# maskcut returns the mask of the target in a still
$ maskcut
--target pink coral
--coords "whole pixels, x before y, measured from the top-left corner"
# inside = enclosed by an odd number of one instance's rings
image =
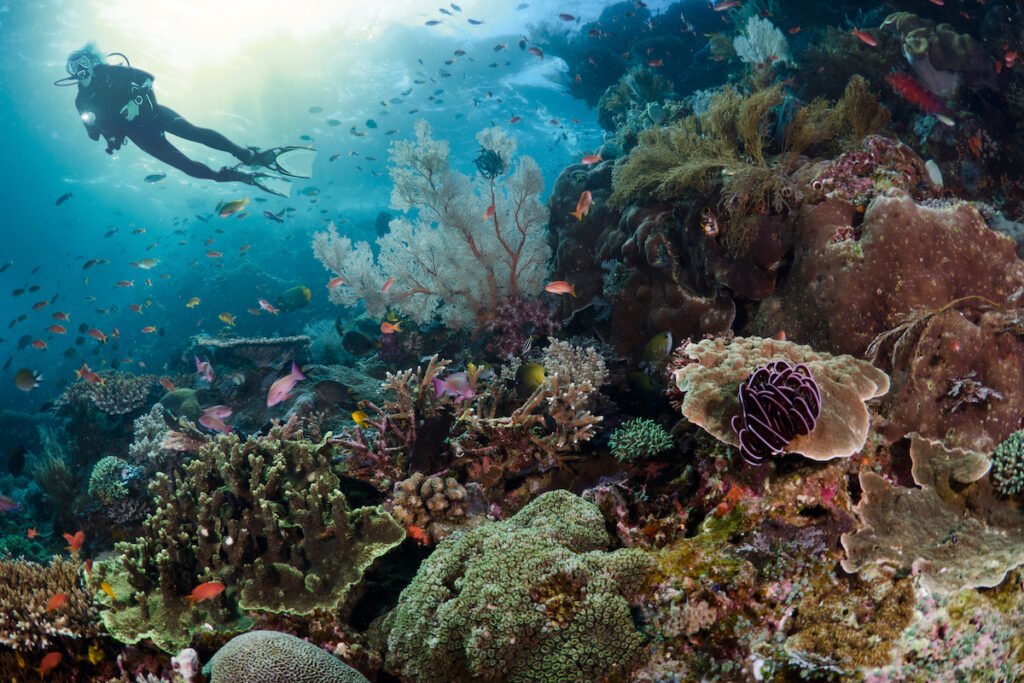
[[[826,197],[843,199],[860,206],[890,187],[898,187],[919,200],[932,195],[933,190],[922,160],[906,145],[878,135],[871,135],[864,139],[861,149],[847,152],[827,164],[811,184],[812,190]]]
[[[522,354],[528,340],[555,333],[557,326],[550,308],[540,299],[517,296],[506,296],[498,302],[488,327],[493,336],[487,345],[487,351],[502,360],[507,361]]]

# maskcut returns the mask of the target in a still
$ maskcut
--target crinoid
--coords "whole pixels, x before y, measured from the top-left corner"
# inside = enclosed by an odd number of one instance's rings
[[[481,176],[487,180],[493,180],[504,172],[506,167],[505,161],[499,153],[491,149],[481,147],[480,152],[473,162]]]

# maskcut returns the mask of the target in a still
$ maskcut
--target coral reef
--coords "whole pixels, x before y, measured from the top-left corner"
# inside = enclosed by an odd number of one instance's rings
[[[105,505],[125,498],[128,494],[128,487],[126,482],[134,477],[133,468],[127,461],[115,456],[106,456],[98,461],[94,466],[89,478],[88,491],[89,495]]]
[[[991,455],[991,465],[990,478],[996,491],[1003,495],[1012,496],[1024,492],[1024,429],[1013,433],[997,446]]]
[[[156,378],[148,375],[136,375],[108,370],[97,373],[101,381],[95,382],[80,381],[69,385],[55,402],[55,407],[58,411],[71,409],[74,405],[81,406],[85,400],[102,413],[111,416],[118,416],[133,412],[147,403]]]
[[[913,572],[928,590],[948,595],[966,588],[997,586],[1004,580],[1008,572],[1024,563],[1024,531],[1020,526],[1020,504],[999,500],[986,474],[991,464],[984,454],[959,448],[949,448],[941,442],[913,435],[911,441],[912,477],[919,488],[907,488],[892,484],[873,472],[860,472],[860,480],[863,496],[856,509],[861,528],[841,538],[848,557],[841,563],[846,571],[853,572],[873,563]]]
[[[626,422],[614,430],[609,440],[609,448],[617,459],[624,462],[633,462],[652,458],[674,447],[674,442],[670,434],[660,425],[652,420],[645,418],[637,418]]]
[[[884,31],[894,34],[902,41],[902,52],[923,84],[934,93],[947,96],[961,86],[977,87],[983,85],[996,88],[996,79],[988,56],[980,43],[970,35],[959,33],[948,23],[937,24],[910,12],[892,13],[885,18],[880,28]]]
[[[290,634],[272,631],[252,631],[235,637],[219,649],[203,669],[203,673],[208,676],[211,683],[292,683],[369,683],[367,678],[320,648]]]
[[[84,653],[90,639],[96,639],[100,634],[98,607],[93,598],[93,593],[84,582],[83,563],[77,556],[70,559],[54,557],[48,567],[21,560],[0,560],[0,644],[15,651],[37,656],[49,650]],[[59,593],[66,594],[66,600],[57,609],[46,609],[50,600]]]
[[[813,432],[792,439],[782,450],[801,454],[813,460],[826,460],[854,455],[863,447],[867,439],[870,422],[865,402],[885,394],[889,387],[889,376],[868,363],[849,356],[832,356],[791,342],[758,338],[736,338],[731,340],[715,339],[685,345],[677,353],[679,367],[674,373],[677,389],[684,394],[681,409],[685,417],[728,445],[739,446],[739,440],[730,420],[740,413],[738,386],[758,368],[769,361],[783,360],[806,366],[817,383],[821,396],[821,413]]]
[[[216,366],[227,366],[235,369],[240,368],[275,369],[287,365],[308,349],[312,340],[306,334],[297,336],[246,338],[239,337],[223,338],[200,336],[193,338],[190,350],[186,357],[190,359],[193,354],[212,362]]]
[[[767,456],[779,453],[796,437],[806,435],[813,431],[821,411],[821,392],[809,370],[802,363],[795,366],[781,359],[756,368],[739,387],[740,413],[732,419],[731,423],[739,441],[739,451],[748,464],[760,465]]]
[[[202,448],[197,458],[172,476],[158,474],[151,487],[157,511],[146,520],[143,534],[134,542],[118,544],[121,568],[112,568],[112,574],[123,572],[134,593],[102,613],[108,630],[126,643],[148,637],[169,652],[189,644],[192,631],[204,621],[238,629],[238,608],[300,614],[323,608],[338,608],[372,562],[404,539],[404,530],[381,508],[349,509],[331,462],[333,450],[326,437],[318,443],[303,441],[301,431],[287,438],[282,427],[274,427],[268,436],[240,441],[236,435],[224,436]],[[203,581],[221,581],[228,589],[214,600],[190,608],[186,596]]]
[[[422,566],[381,627],[387,635],[387,667],[409,679],[429,683],[433,681],[589,681],[627,675],[642,655],[644,640],[630,613],[630,602],[637,600],[651,561],[635,550],[607,551],[611,541],[597,507],[565,491],[552,491],[537,498],[509,520],[492,523],[454,535],[440,544]]]
[[[742,33],[736,35],[733,41],[733,48],[735,53],[742,61],[762,68],[774,63],[790,62],[792,59],[787,40],[784,34],[768,19],[756,16],[750,16]]]
[[[554,319],[550,307],[540,299],[520,297],[505,297],[499,300],[487,328],[491,336],[486,347],[489,354],[506,363],[522,353],[528,340],[532,341],[554,333],[559,326]]]
[[[434,542],[439,542],[448,536],[453,529],[466,521],[468,509],[467,490],[452,477],[426,476],[417,472],[406,480],[396,483],[389,511],[398,523],[407,528],[411,526],[417,527],[427,534]]]
[[[473,329],[487,325],[502,297],[539,294],[543,286],[550,254],[543,229],[549,216],[538,198],[544,182],[535,160],[524,156],[514,165],[515,140],[498,128],[485,129],[477,137],[479,144],[503,159],[505,174],[473,179],[453,171],[448,162],[449,145],[432,139],[430,127],[423,120],[415,123],[416,141],[396,141],[391,147],[392,207],[400,211],[417,210],[414,221],[402,216],[391,221],[389,233],[378,239],[379,255],[375,261],[368,243],[354,244],[332,228],[313,237],[314,254],[326,268],[344,279],[344,284],[330,292],[334,302],[352,306],[361,298],[369,315],[380,319],[389,305],[420,324],[431,321],[436,314],[451,329]],[[390,278],[394,286],[383,287]]]

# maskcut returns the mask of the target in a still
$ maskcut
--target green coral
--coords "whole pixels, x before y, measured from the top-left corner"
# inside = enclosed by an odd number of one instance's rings
[[[455,533],[439,545],[421,567],[382,626],[387,636],[387,666],[407,679],[424,683],[465,681],[522,683],[540,681],[567,683],[624,678],[643,656],[644,639],[631,617],[630,600],[636,598],[654,562],[644,553],[630,548],[607,552],[611,542],[598,507],[564,490],[543,494],[510,519]]]
[[[996,447],[991,457],[991,463],[990,478],[995,489],[1003,495],[1012,496],[1024,492],[1024,429],[1012,434]]]
[[[148,637],[170,652],[187,645],[195,628],[204,623],[234,631],[245,626],[239,619],[240,610],[263,610],[302,615],[318,609],[338,609],[373,561],[405,539],[404,529],[381,507],[349,508],[332,463],[334,452],[328,435],[318,442],[304,441],[301,433],[287,439],[281,427],[274,427],[268,436],[241,441],[236,435],[224,436],[205,446],[182,473],[158,474],[151,487],[156,511],[145,521],[143,534],[134,542],[118,544],[124,578],[135,593],[114,604],[102,615],[109,631],[126,643]],[[187,597],[194,587],[205,581],[219,581],[227,588],[215,599],[190,607]]]
[[[670,434],[659,424],[647,418],[636,418],[625,423],[614,431],[609,441],[609,446],[614,456],[620,461],[631,462],[652,458],[674,446],[674,442]]]
[[[125,483],[125,473],[131,471],[131,466],[124,460],[115,456],[107,456],[95,463],[90,476],[88,490],[89,495],[105,504],[118,500],[124,499],[128,494],[128,489]]]

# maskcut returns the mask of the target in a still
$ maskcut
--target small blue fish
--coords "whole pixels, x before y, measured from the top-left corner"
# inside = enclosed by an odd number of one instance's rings
[[[148,175],[143,179],[147,183],[154,183],[159,182],[166,178],[166,173],[160,172],[162,173],[157,173]]]
[[[67,192],[59,197],[55,202],[55,206],[58,206],[62,204],[72,197],[72,192]]]
[[[263,211],[263,216],[272,221],[279,223],[283,223],[285,221],[280,216],[268,210]]]

